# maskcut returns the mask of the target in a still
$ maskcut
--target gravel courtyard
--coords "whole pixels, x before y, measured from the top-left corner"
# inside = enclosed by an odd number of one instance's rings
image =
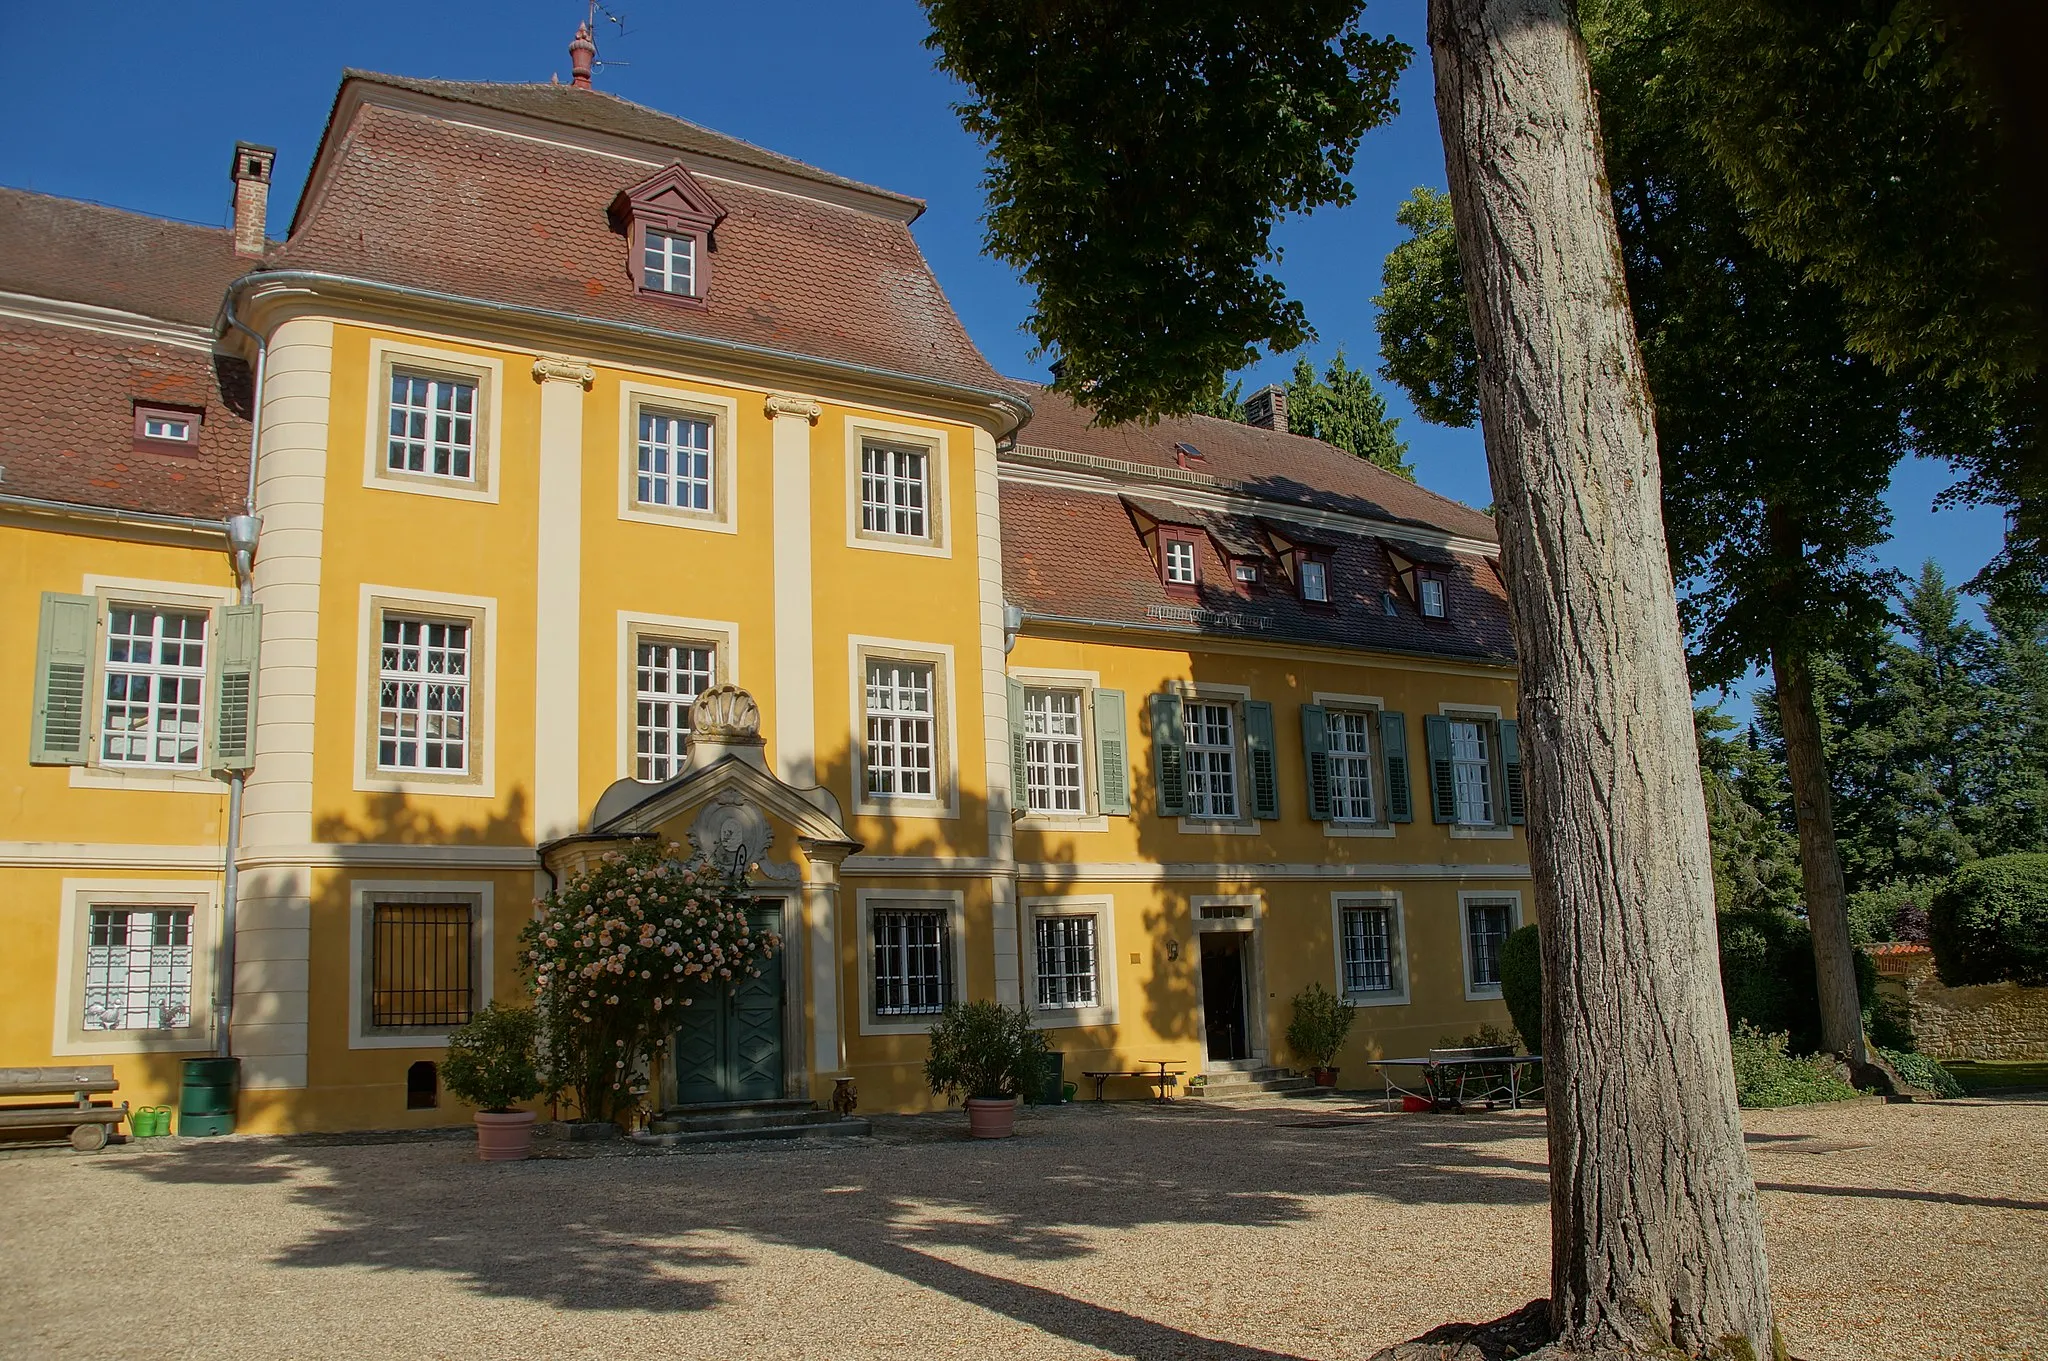
[[[1339,1098],[1242,1106],[1115,1104],[1026,1113],[1009,1144],[967,1143],[958,1116],[879,1120],[875,1137],[827,1146],[726,1146],[710,1152],[597,1156],[555,1144],[527,1164],[481,1165],[459,1139],[161,1141],[83,1156],[55,1148],[0,1155],[0,1357],[40,1358],[93,1350],[154,1359],[244,1357],[1080,1358],[1354,1358],[1445,1320],[1495,1317],[1545,1291],[1547,1211],[1541,1113],[1402,1117]],[[2048,1101],[2021,1098],[1900,1106],[1865,1103],[1750,1114],[1745,1121],[1765,1206],[1781,1321],[1796,1353],[1811,1358],[2048,1356]]]

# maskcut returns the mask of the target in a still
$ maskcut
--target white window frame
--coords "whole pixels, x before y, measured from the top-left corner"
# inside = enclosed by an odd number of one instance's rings
[[[1241,705],[1221,699],[1185,698],[1183,702],[1183,775],[1186,815],[1190,821],[1228,823],[1245,821],[1244,740]],[[1203,710],[1221,713],[1224,725],[1224,742],[1194,740],[1198,728],[1205,739],[1213,737],[1213,721]],[[1212,767],[1218,755],[1229,760],[1228,772],[1197,768],[1197,753],[1203,753]],[[1228,791],[1212,791],[1209,786],[1227,779]],[[1227,811],[1214,806],[1222,801],[1222,793],[1227,793],[1229,804]],[[1207,806],[1198,808],[1198,800]]]
[[[918,818],[957,818],[959,781],[953,651],[950,645],[853,635],[849,639],[851,749],[853,756],[853,793],[856,811],[864,814]],[[933,788],[931,795],[873,794],[868,793],[867,722],[867,673],[870,662],[893,663],[930,668],[932,678]]]
[[[191,444],[196,442],[195,431],[197,419],[193,416],[146,412],[142,417],[142,435],[144,439],[173,443]]]
[[[739,657],[740,626],[735,622],[623,610],[618,612],[617,691],[617,779],[637,779],[637,672],[638,644],[641,639],[703,646],[713,649],[715,662],[713,685],[740,684]]]
[[[738,423],[738,401],[712,392],[646,381],[626,380],[619,383],[619,456],[618,518],[624,521],[730,534],[738,533],[740,494],[733,445]],[[638,495],[639,463],[639,422],[642,411],[705,421],[711,425],[711,509],[697,510],[640,502]]]
[[[1304,556],[1300,563],[1301,596],[1305,602],[1326,604],[1330,601],[1329,580],[1329,565],[1326,561],[1312,557]]]
[[[212,701],[209,668],[219,637],[211,609],[115,599],[104,607],[98,641],[100,679],[95,696],[98,713],[95,753],[100,763],[113,768],[195,773],[205,771],[208,738],[207,709]],[[116,702],[108,693],[119,677],[130,687],[139,679],[145,690],[139,702],[132,693],[118,703],[124,712],[139,711],[146,720],[144,728],[123,727],[118,738],[109,721]],[[116,643],[116,615],[148,620],[148,633],[123,633],[131,658],[117,663],[112,654]],[[108,749],[111,742],[132,745],[138,734],[145,752],[141,759],[117,758]],[[189,742],[191,759],[161,760],[160,749],[166,740],[176,743],[180,758]],[[151,659],[147,664],[132,661],[133,644],[140,641],[150,649]],[[179,687],[178,701],[166,706],[160,695],[166,681]],[[180,636],[174,641],[163,636],[166,619],[180,620]],[[163,660],[167,642],[178,649],[179,663],[171,666]],[[196,664],[186,662],[187,651],[196,640],[199,654]],[[167,739],[162,731],[167,714],[177,732]],[[185,634],[186,624],[197,621],[197,640]],[[182,731],[187,711],[191,714],[189,735]]]
[[[475,699],[474,624],[471,619],[387,608],[381,612],[378,629],[377,726],[374,765],[377,772],[408,777],[427,775],[467,779],[471,774]],[[408,688],[416,693],[409,705],[403,696]],[[387,736],[387,718],[399,729]],[[435,691],[442,692],[441,704],[430,701]],[[436,718],[444,725],[438,735],[433,731]],[[400,697],[394,701],[387,696],[395,686]],[[409,734],[404,730],[409,719],[413,727]]]
[[[1491,823],[1473,823],[1455,822],[1444,825],[1453,839],[1513,839],[1518,829],[1505,821],[1503,775],[1500,764],[1499,726],[1504,714],[1499,706],[1442,701],[1439,706],[1439,714],[1453,722],[1478,722],[1487,730],[1488,752],[1488,786],[1494,817]],[[1425,773],[1428,757],[1426,749],[1423,754]],[[1420,787],[1426,790],[1431,787],[1425,779]],[[1411,766],[1415,763],[1411,748]]]
[[[1198,583],[1199,570],[1198,566],[1199,556],[1195,542],[1189,537],[1162,537],[1161,544],[1163,567],[1163,581],[1165,585],[1195,587]]]
[[[1410,1000],[1410,981],[1412,972],[1408,955],[1402,894],[1389,891],[1361,892],[1338,890],[1331,894],[1336,991],[1349,1005],[1360,1007],[1407,1005]],[[1378,909],[1388,912],[1389,932],[1389,961],[1393,984],[1390,989],[1355,992],[1347,990],[1347,974],[1345,917],[1347,912],[1358,909]]]
[[[472,954],[473,1010],[495,999],[494,945],[494,883],[489,880],[422,880],[350,880],[349,887],[348,947],[349,951],[348,1049],[354,1050],[409,1049],[444,1049],[453,1027],[422,1028],[400,1033],[370,1026],[369,986],[371,977],[370,936],[372,909],[377,902],[468,903],[472,906],[471,948]]]
[[[66,878],[61,881],[56,965],[57,969],[51,1055],[64,1058],[104,1055],[209,1052],[214,1048],[213,997],[216,984],[215,944],[220,930],[219,892],[216,880]],[[86,1030],[83,1021],[89,951],[91,909],[191,910],[191,979],[188,1006],[192,1024],[172,1030]]]
[[[1025,731],[1022,735],[1026,756],[1026,816],[1048,820],[1073,820],[1090,815],[1089,751],[1091,727],[1088,717],[1090,693],[1082,687],[1022,681]],[[1076,805],[1072,808],[1036,807],[1031,801],[1043,790],[1049,805],[1064,788],[1057,776],[1067,765],[1057,760],[1058,749],[1071,743],[1073,751],[1071,793]],[[1055,701],[1072,699],[1072,733],[1053,733],[1052,724],[1063,716],[1053,713]],[[1034,696],[1045,702],[1043,715],[1033,713]],[[1034,724],[1042,719],[1046,730],[1042,733],[1034,731]],[[1044,780],[1033,781],[1036,770],[1044,772]],[[1042,759],[1032,759],[1042,752]]]
[[[1364,714],[1369,717],[1368,743],[1371,748],[1375,821],[1368,822],[1339,821],[1334,818],[1321,824],[1326,838],[1393,838],[1396,834],[1395,826],[1386,819],[1385,793],[1386,789],[1384,756],[1379,728],[1380,716],[1386,706],[1381,696],[1317,691],[1312,694],[1312,702],[1329,710]]]
[[[1330,820],[1346,826],[1367,827],[1385,823],[1382,782],[1379,775],[1380,743],[1377,729],[1381,721],[1379,709],[1349,706],[1326,707],[1326,742],[1330,773]],[[1348,815],[1339,812],[1340,801],[1348,802],[1349,795],[1340,793],[1340,787],[1357,767],[1361,767],[1366,789],[1364,816]],[[1355,736],[1363,740],[1364,750],[1340,749],[1337,740],[1338,729],[1355,721],[1361,729]]]
[[[1035,1029],[1074,1029],[1117,1024],[1119,1018],[1115,899],[1107,895],[1083,896],[1034,896],[1021,899],[1023,938],[1023,994]],[[1086,916],[1094,918],[1097,1001],[1093,1007],[1044,1008],[1038,1003],[1037,922],[1043,917],[1069,917]]]
[[[89,749],[86,763],[69,767],[69,788],[123,789],[138,792],[188,793],[219,797],[226,787],[205,768],[204,743],[211,738],[216,717],[212,697],[202,694],[201,716],[202,760],[197,768],[102,762],[105,679],[106,632],[109,610],[117,606],[148,607],[208,615],[208,658],[219,642],[220,610],[238,602],[234,588],[86,573],[80,592],[94,597],[96,610],[93,660],[88,677],[88,694],[94,699],[88,710]]]
[[[849,548],[951,558],[949,500],[949,439],[943,428],[891,421],[862,414],[846,420],[847,541]],[[923,452],[925,465],[925,533],[916,536],[864,528],[864,448],[870,442],[890,447]]]
[[[1109,829],[1109,818],[1100,812],[1095,722],[1095,691],[1101,688],[1100,672],[1046,668],[1019,667],[1008,670],[1009,678],[1027,689],[1071,690],[1080,693],[1082,713],[1083,812],[1076,814],[1056,814],[1019,809],[1014,826],[1020,830],[1080,832],[1101,832]]]
[[[460,595],[364,583],[359,587],[355,781],[357,792],[426,794],[481,798],[495,798],[496,598]],[[470,768],[463,773],[382,769],[378,763],[378,725],[383,617],[388,613],[409,617],[470,623],[468,713]]]
[[[1221,818],[1185,813],[1178,820],[1178,830],[1185,834],[1252,836],[1260,834],[1260,824],[1250,811],[1249,754],[1243,721],[1244,707],[1253,698],[1250,686],[1210,682],[1174,681],[1169,688],[1182,699],[1184,723],[1187,705],[1195,703],[1223,704],[1229,707],[1233,713],[1235,782],[1238,810],[1235,817]],[[1188,774],[1184,748],[1183,788]]]
[[[857,889],[856,894],[857,923],[856,952],[859,958],[858,1032],[863,1035],[918,1035],[927,1033],[939,1014],[877,1014],[874,1009],[874,913],[894,909],[945,913],[950,975],[950,1001],[964,1001],[969,996],[968,987],[964,893],[955,890]]]
[[[1447,617],[1447,586],[1442,578],[1431,574],[1421,574],[1417,578],[1418,607],[1421,615],[1428,618],[1442,619]]]
[[[1500,984],[1477,985],[1474,980],[1474,962],[1470,924],[1470,908],[1475,905],[1505,906],[1508,910],[1507,935],[1516,930],[1523,924],[1521,893],[1513,890],[1461,890],[1458,894],[1458,928],[1463,966],[1464,995],[1467,1001],[1499,1000],[1503,994]]]
[[[701,296],[697,289],[698,271],[697,264],[698,234],[648,226],[642,234],[641,285],[646,290],[677,297],[693,298]],[[681,274],[688,285],[682,288],[672,287]],[[684,263],[684,269],[680,271],[676,268],[678,260]],[[687,248],[679,251],[675,248],[678,243]],[[656,250],[657,239],[661,242],[660,250]],[[659,265],[652,257],[659,255]]]
[[[365,426],[364,487],[373,489],[495,504],[501,500],[497,455],[500,448],[503,363],[499,358],[483,353],[455,350],[381,338],[370,340],[368,358],[369,387]],[[471,478],[467,479],[391,470],[387,463],[392,374],[396,370],[475,383],[477,387]]]

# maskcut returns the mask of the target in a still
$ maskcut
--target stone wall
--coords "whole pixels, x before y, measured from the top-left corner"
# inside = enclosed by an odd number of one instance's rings
[[[1905,996],[1910,1009],[1910,1022],[1921,1051],[1940,1059],[2009,1060],[2048,1060],[2048,987],[2026,987],[2010,982],[1948,989],[1939,979],[1931,950],[1924,946],[1891,944],[1871,950],[1879,966],[1881,988]]]

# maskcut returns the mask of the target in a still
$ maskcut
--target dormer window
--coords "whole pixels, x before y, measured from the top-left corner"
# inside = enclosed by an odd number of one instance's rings
[[[1233,577],[1237,582],[1248,585],[1256,584],[1259,578],[1258,568],[1255,564],[1244,562],[1239,562],[1233,565]]]
[[[137,448],[161,453],[196,454],[197,435],[201,420],[200,412],[193,409],[156,406],[137,403],[134,410],[133,434]]]
[[[695,238],[686,234],[647,229],[643,251],[643,286],[650,291],[686,296],[695,296],[696,259]]]
[[[1439,619],[1446,618],[1446,603],[1445,584],[1441,577],[1425,574],[1418,579],[1421,612],[1425,617]]]
[[[1163,579],[1168,586],[1194,586],[1197,580],[1196,549],[1192,540],[1181,538],[1167,538],[1164,542],[1164,556]]]
[[[1300,562],[1299,578],[1302,600],[1313,603],[1329,603],[1329,594],[1326,563],[1313,558],[1305,557]]]
[[[617,195],[610,208],[614,228],[628,238],[628,267],[638,293],[702,306],[710,286],[710,256],[716,253],[716,229],[727,213],[682,164],[675,164]]]

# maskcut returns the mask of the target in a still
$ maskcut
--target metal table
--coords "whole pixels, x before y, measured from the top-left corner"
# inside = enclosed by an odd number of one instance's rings
[[[1524,1097],[1541,1093],[1540,1075],[1533,1084],[1528,1081],[1529,1070],[1542,1064],[1541,1055],[1481,1054],[1448,1050],[1427,1057],[1373,1060],[1382,1068],[1387,1100],[1392,1104],[1399,1096],[1428,1101],[1432,1110],[1462,1112],[1468,1099],[1485,1101],[1489,1110],[1504,1104],[1511,1109],[1519,1109]],[[1423,1091],[1411,1090],[1396,1079],[1399,1072],[1412,1072],[1420,1076]]]

